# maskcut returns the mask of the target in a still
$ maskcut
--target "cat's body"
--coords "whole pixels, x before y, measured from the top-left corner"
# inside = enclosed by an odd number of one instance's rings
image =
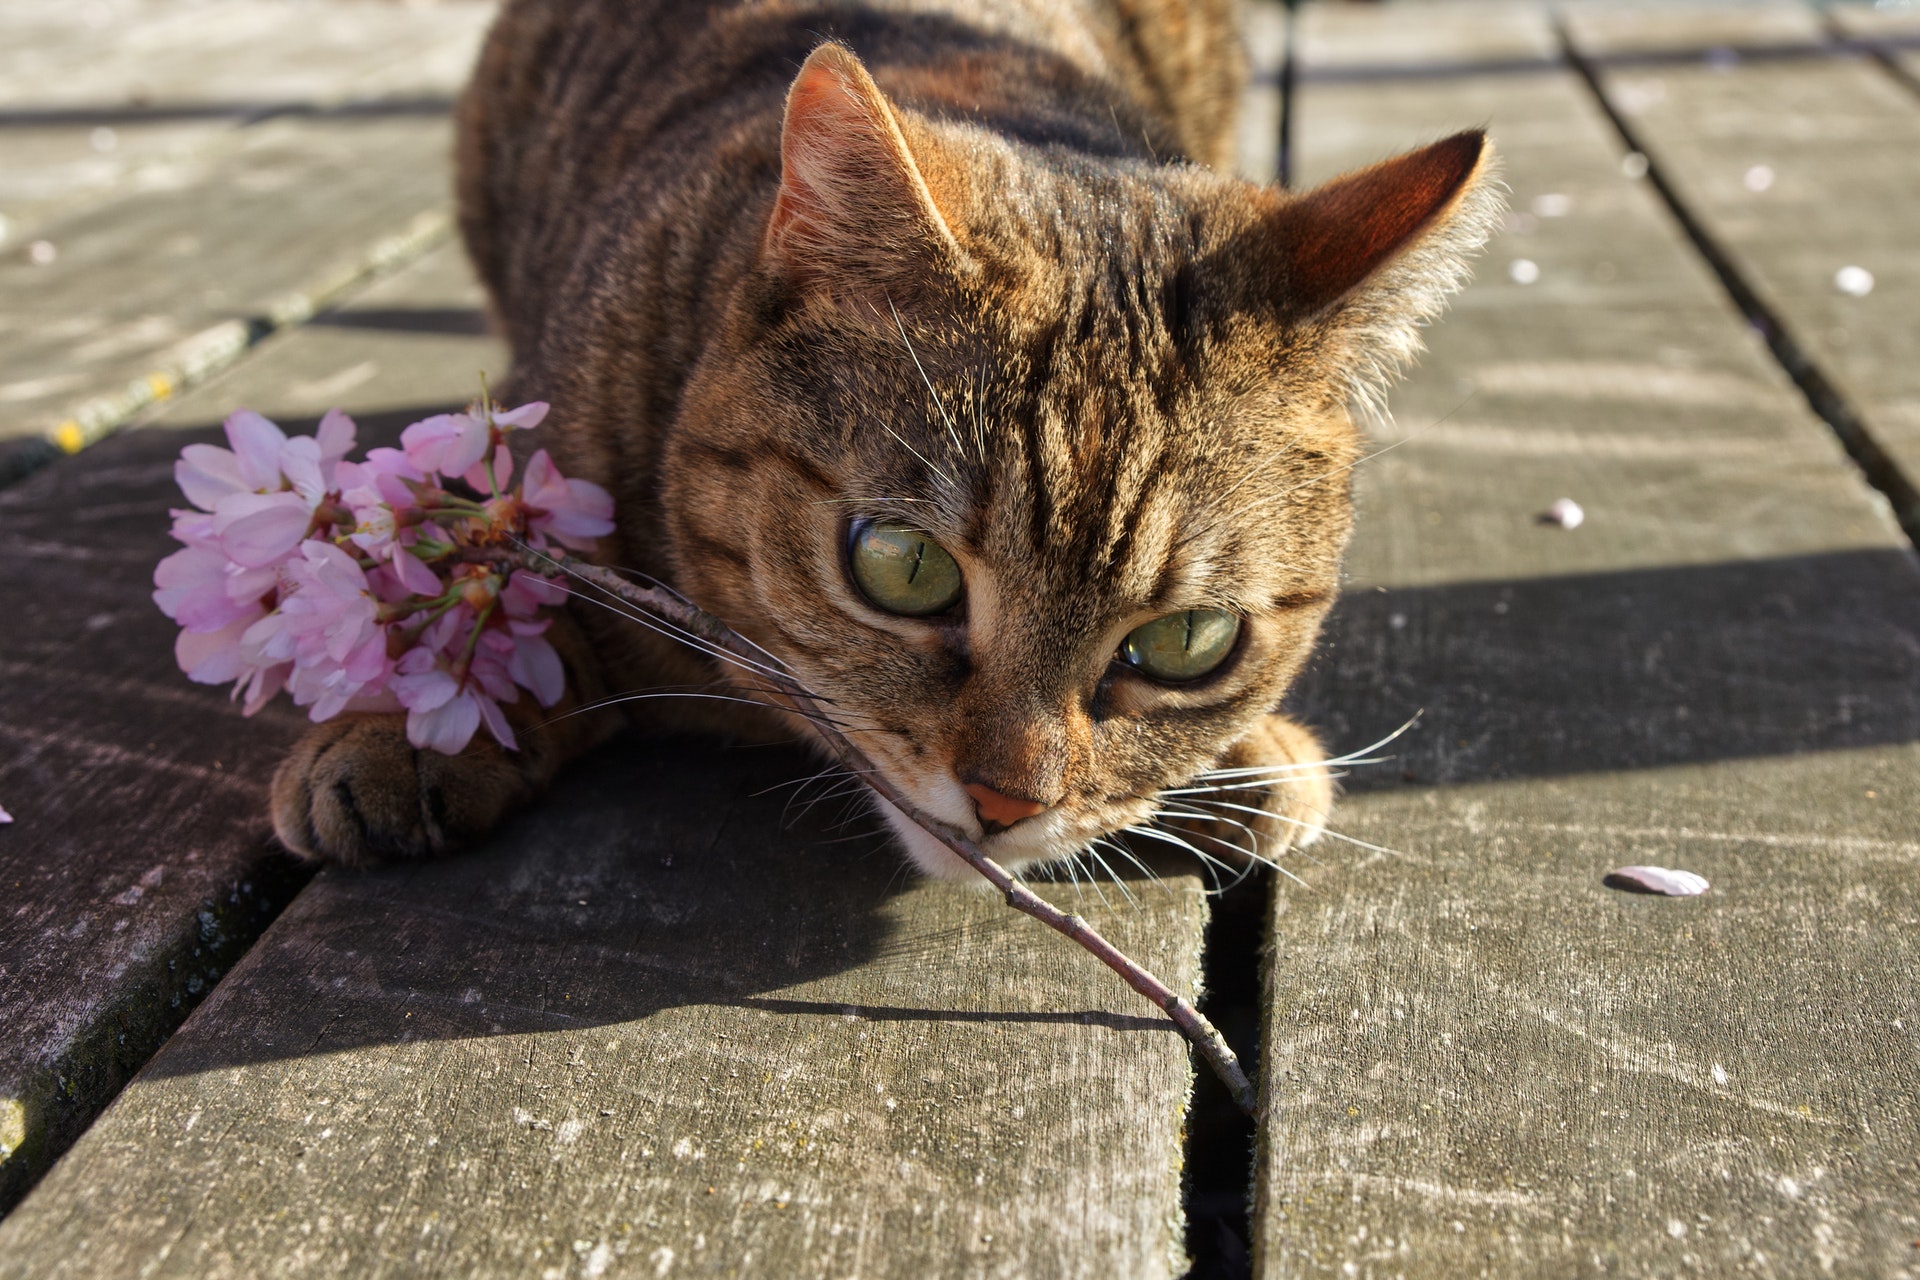
[[[1215,765],[1277,769],[1240,800],[1271,812],[1251,825],[1271,841],[1319,829],[1332,795],[1313,737],[1275,712],[1335,594],[1359,443],[1347,411],[1407,355],[1493,210],[1482,139],[1465,134],[1300,201],[1225,176],[1240,66],[1227,0],[1013,0],[800,7],[754,0],[514,0],[495,29],[461,111],[461,224],[515,354],[514,394],[555,405],[543,438],[565,469],[615,493],[618,528],[599,558],[662,578],[763,646],[826,699],[873,759],[928,812],[984,836],[989,853],[1014,864],[1063,855],[1156,813],[1157,794]],[[482,833],[614,723],[600,711],[535,730],[521,758],[482,744],[449,761],[408,752],[399,720],[372,716],[319,727],[276,781],[275,824],[292,848],[342,860],[433,851]],[[658,689],[751,692],[753,677],[605,611],[581,608],[563,647],[578,698]],[[875,595],[864,573],[868,530],[905,530],[964,583],[949,607],[927,614]],[[707,697],[639,702],[649,721],[764,737],[806,732],[759,708]],[[1234,629],[1210,667],[1189,679],[1137,657],[1151,625],[1176,618]],[[961,870],[944,849],[898,820],[901,841],[929,873]]]

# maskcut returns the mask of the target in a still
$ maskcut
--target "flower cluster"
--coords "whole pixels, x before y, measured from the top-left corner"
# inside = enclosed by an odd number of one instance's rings
[[[475,550],[513,544],[586,550],[612,527],[612,498],[599,486],[562,476],[544,450],[534,453],[515,487],[507,433],[537,426],[548,407],[537,401],[506,412],[483,400],[466,412],[433,416],[404,429],[400,449],[376,448],[354,463],[355,424],[339,410],[325,415],[314,436],[290,436],[256,412],[238,411],[224,424],[231,449],[198,443],[185,447],[174,474],[192,509],[174,511],[173,536],[185,546],[162,560],[155,572],[155,603],[183,628],[175,647],[179,666],[197,683],[231,684],[249,716],[283,689],[318,722],[346,710],[405,711],[413,745],[456,754],[483,724],[505,748],[517,745],[500,704],[515,702],[523,688],[545,707],[558,701],[565,685],[561,661],[544,634],[566,592],[556,581],[521,570],[504,571]]]

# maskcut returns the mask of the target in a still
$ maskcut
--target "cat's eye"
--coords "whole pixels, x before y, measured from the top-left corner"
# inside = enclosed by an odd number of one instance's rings
[[[849,549],[849,567],[854,580],[864,597],[876,607],[891,614],[916,617],[938,614],[950,609],[962,596],[963,582],[959,566],[951,555],[928,535],[903,524],[870,520],[854,526]]]
[[[1203,609],[1172,613],[1136,628],[1123,641],[1118,654],[1124,662],[1151,678],[1168,683],[1181,683],[1197,679],[1217,669],[1234,649],[1241,627],[1241,617],[1224,611]]]

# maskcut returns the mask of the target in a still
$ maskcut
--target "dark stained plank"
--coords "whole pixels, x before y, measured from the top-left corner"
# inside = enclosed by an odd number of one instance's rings
[[[249,1275],[293,1257],[314,1274],[673,1274],[675,1269],[773,1275],[1178,1275],[1182,1270],[1182,1123],[1192,1078],[1184,1042],[1090,957],[976,890],[915,884],[890,848],[814,819],[786,830],[793,781],[818,768],[795,755],[636,741],[589,765],[487,853],[427,868],[319,878],[0,1230],[0,1273]],[[194,426],[241,402],[288,422],[308,422],[332,404],[389,427],[470,392],[505,356],[479,329],[478,291],[452,245],[254,355],[123,439],[182,444]],[[1180,988],[1194,990],[1207,906],[1190,874],[1119,891],[1050,887]],[[302,1210],[264,1218],[251,1207],[270,1199]]]
[[[551,803],[525,816],[483,853],[422,868],[319,877],[0,1230],[0,1276],[551,1275],[1175,1276],[1181,1272],[1180,1125],[1191,1076],[1184,1041],[1084,952],[972,887],[914,882],[881,839],[846,841],[834,801],[805,816],[788,783],[818,766],[786,752],[640,740],[616,745],[566,777]],[[1086,895],[1079,907],[1181,989],[1194,986],[1205,903],[1194,877],[1175,874],[1160,884],[1132,882],[1139,908]]]
[[[243,401],[299,427],[337,402],[360,414],[371,436],[468,398],[481,370],[504,370],[500,344],[472,333],[479,294],[452,245],[364,293],[358,306],[327,316],[298,339],[268,345],[223,381],[181,401],[166,424],[185,429],[134,431],[0,493],[0,596],[9,607],[5,639],[0,641],[0,801],[17,820],[0,828],[0,879],[9,901],[0,914],[0,1208],[10,1205],[113,1095],[297,888],[302,876],[275,848],[265,816],[265,786],[278,757],[305,725],[299,711],[277,705],[247,723],[219,691],[189,684],[172,663],[173,628],[150,602],[152,567],[176,545],[166,536],[168,507],[181,503],[171,465],[187,441],[219,439],[218,418]],[[407,332],[423,322],[456,332]]]
[[[1915,1264],[1920,1006],[1909,977],[1920,962],[1920,848],[1910,819],[1920,795],[1920,571],[1887,513],[1741,320],[1646,184],[1622,174],[1619,141],[1577,76],[1551,67],[1472,74],[1552,39],[1544,12],[1517,6],[1474,10],[1492,51],[1478,59],[1446,16],[1457,74],[1351,75],[1397,46],[1414,72],[1430,7],[1309,8],[1296,145],[1315,179],[1465,123],[1488,121],[1505,154],[1516,214],[1395,405],[1394,448],[1358,469],[1362,514],[1348,588],[1303,703],[1339,748],[1360,746],[1425,708],[1391,764],[1356,771],[1334,825],[1377,849],[1328,842],[1275,894],[1264,1064],[1268,1086],[1255,1220],[1263,1276],[1909,1275]],[[1701,899],[1631,897],[1601,885],[1610,868],[1636,862],[1694,870],[1714,883]],[[1570,531],[1534,519],[1563,495],[1584,504],[1587,522]]]
[[[1571,8],[1566,21],[1576,47],[1593,62],[1604,90],[1686,208],[1727,255],[1792,341],[1816,363],[1911,486],[1920,480],[1920,369],[1912,357],[1916,285],[1920,285],[1920,222],[1909,214],[1920,202],[1920,95],[1876,63],[1825,43],[1826,33],[1810,7],[1775,4],[1747,10],[1632,9],[1618,12]],[[1840,288],[1839,274],[1850,267],[1871,274],[1872,290],[1859,297]],[[1746,43],[1746,57],[1712,52]],[[1708,50],[1708,57],[1673,58],[1686,50]],[[1770,50],[1785,46],[1795,56],[1770,56]]]
[[[1841,36],[1874,51],[1894,65],[1896,71],[1916,92],[1920,92],[1920,11],[1910,6],[1896,7],[1875,5],[1865,0],[1852,0],[1826,7],[1824,13]]]

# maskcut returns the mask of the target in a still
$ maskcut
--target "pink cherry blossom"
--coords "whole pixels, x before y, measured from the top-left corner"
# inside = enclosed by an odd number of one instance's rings
[[[434,415],[410,426],[402,432],[402,445],[408,461],[419,470],[457,476],[467,471],[485,456],[492,437],[486,418],[472,413]]]
[[[228,592],[230,560],[217,550],[190,545],[164,558],[155,570],[153,598],[163,612],[190,633],[217,632],[258,607],[253,601],[233,599]]]
[[[510,619],[531,619],[536,617],[540,608],[563,605],[570,594],[562,583],[521,570],[515,570],[498,597]]]
[[[613,500],[606,490],[590,482],[562,477],[545,450],[539,450],[528,462],[523,483],[523,501],[536,512],[529,520],[529,529],[577,550],[591,550],[594,539],[612,531]]]
[[[10,824],[14,822],[12,815],[6,811],[4,807],[0,807],[0,825]]]
[[[543,634],[550,624],[547,620],[536,623],[515,621],[510,624],[510,631],[515,638],[509,663],[510,675],[515,682],[532,693],[542,707],[552,707],[564,693],[565,676],[563,665],[557,652]]]
[[[597,486],[563,477],[544,451],[536,453],[516,489],[506,434],[538,425],[548,408],[538,401],[507,411],[487,405],[414,423],[402,433],[402,449],[375,448],[360,462],[346,460],[357,435],[352,419],[336,410],[325,415],[312,436],[289,436],[261,414],[241,410],[225,423],[229,448],[198,444],[185,447],[174,473],[193,509],[175,511],[172,535],[183,546],[161,561],[154,572],[155,603],[181,627],[174,656],[195,682],[230,685],[249,716],[283,689],[318,722],[348,709],[404,711],[414,745],[449,753],[461,751],[482,725],[508,750],[518,745],[503,709],[526,690],[543,706],[553,706],[565,693],[565,669],[549,638],[550,612],[570,595],[562,583],[524,571],[487,568],[470,551],[517,540],[583,547],[611,529],[612,499]]]
[[[215,506],[212,528],[222,550],[235,563],[245,567],[265,567],[283,559],[302,543],[312,524],[312,505],[298,493],[284,491],[269,493],[241,493],[223,497]]]

